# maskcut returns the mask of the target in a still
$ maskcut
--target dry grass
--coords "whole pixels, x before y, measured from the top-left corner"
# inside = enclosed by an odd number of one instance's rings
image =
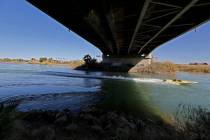
[[[151,65],[151,66],[154,71],[165,72],[169,73],[173,73],[177,71],[177,66],[173,63],[169,61],[165,61],[167,62],[156,62]]]
[[[181,105],[179,106],[179,110],[176,115],[180,117],[176,117],[176,120],[175,125],[179,134],[182,138],[182,139],[195,140],[209,140],[210,138],[210,112],[206,109],[199,106],[196,107],[192,105]]]
[[[153,62],[150,66],[143,68],[135,69],[135,72],[143,73],[147,73],[162,74],[175,74],[177,72],[185,72],[202,73],[210,73],[210,66],[208,65],[195,65],[179,64],[175,64],[169,61],[164,61],[166,62]]]
[[[204,73],[210,73],[210,66],[208,65],[192,65],[180,64],[175,65],[177,66],[177,70],[180,71],[189,72]]]
[[[22,64],[35,64],[50,65],[66,65],[72,68],[75,68],[84,64],[84,61],[82,60],[77,60],[67,61],[51,60],[50,59],[43,61],[39,62],[41,61],[34,59],[36,60],[30,60],[16,59],[12,59],[6,58],[8,59],[4,58],[6,59],[0,59],[0,62],[3,63],[7,63]]]

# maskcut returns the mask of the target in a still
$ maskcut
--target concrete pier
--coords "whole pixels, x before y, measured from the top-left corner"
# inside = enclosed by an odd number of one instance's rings
[[[108,67],[112,68],[116,68],[120,69],[120,68],[124,69],[128,69],[129,72],[130,69],[137,68],[144,68],[151,64],[152,62],[152,56],[150,53],[149,55],[145,57],[146,56],[140,56],[142,57],[136,56],[117,56],[103,55],[103,59],[102,63]]]

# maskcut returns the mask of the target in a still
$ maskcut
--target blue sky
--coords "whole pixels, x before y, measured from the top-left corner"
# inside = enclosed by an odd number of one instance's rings
[[[24,0],[0,0],[0,58],[8,57],[11,58],[24,58],[28,59],[32,57],[38,58],[43,56],[56,58],[73,59],[80,59],[86,54],[91,54],[92,56],[101,55],[101,52],[95,47],[74,33],[68,31],[68,29],[31,5]],[[153,53],[159,60],[170,60],[177,63],[187,63],[196,61],[201,62],[210,62],[210,22],[197,28],[196,32],[193,30],[163,45],[156,49]]]

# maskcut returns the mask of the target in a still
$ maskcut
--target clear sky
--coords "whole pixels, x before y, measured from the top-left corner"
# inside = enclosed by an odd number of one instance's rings
[[[57,58],[74,59],[80,59],[86,54],[91,54],[92,56],[101,55],[101,52],[95,47],[74,33],[68,31],[68,29],[59,23],[28,3],[24,0],[0,0],[0,58],[8,57],[11,58],[23,58],[28,59],[32,57],[38,58],[43,56]],[[153,53],[159,60],[170,60],[177,63],[202,62],[210,62],[210,22],[197,28],[197,29],[187,33],[163,45],[156,49]]]

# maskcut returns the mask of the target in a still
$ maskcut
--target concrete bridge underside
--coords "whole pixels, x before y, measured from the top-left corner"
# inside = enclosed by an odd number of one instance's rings
[[[107,55],[120,58],[133,57],[139,57],[146,56],[156,48],[166,42],[184,33],[209,20],[210,18],[210,0],[26,0],[65,26],[71,31],[76,33],[94,45],[102,51],[105,56]]]

